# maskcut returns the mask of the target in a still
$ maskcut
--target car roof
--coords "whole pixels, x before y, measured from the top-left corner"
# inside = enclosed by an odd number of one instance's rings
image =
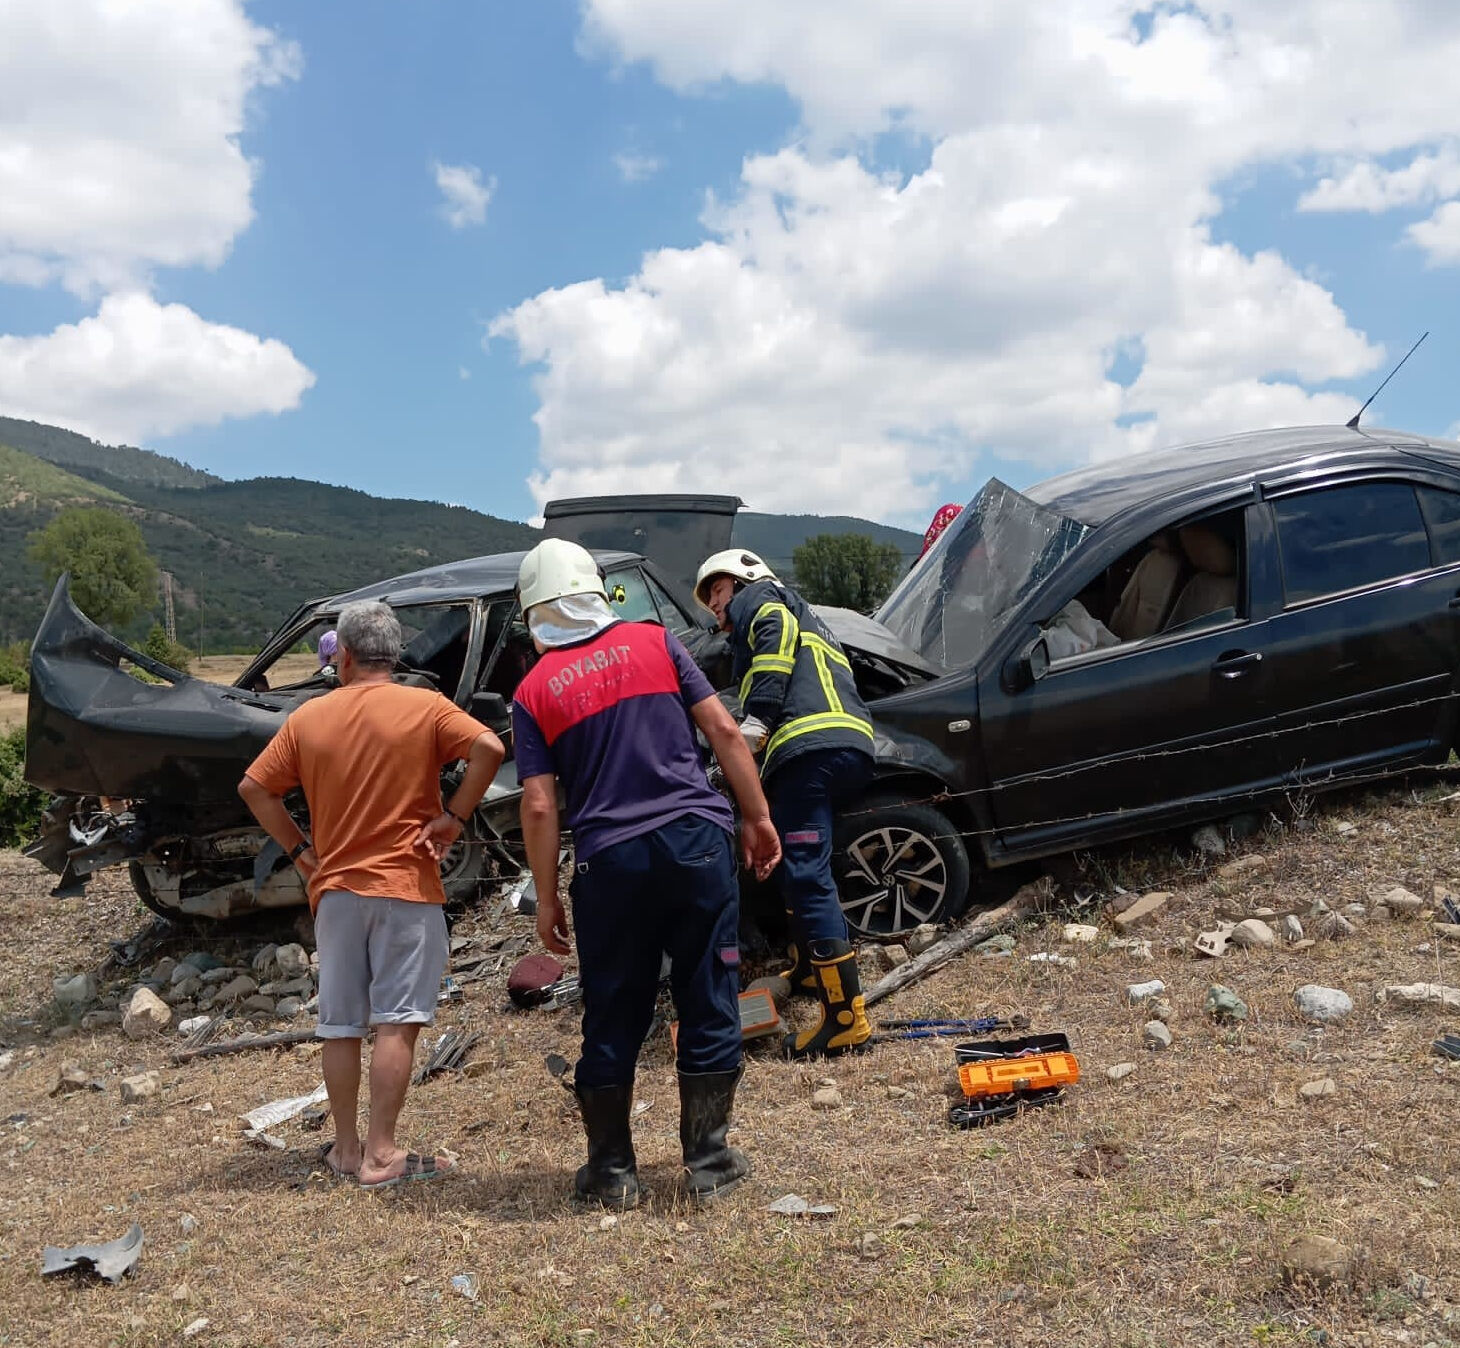
[[[336,609],[352,601],[386,601],[396,606],[447,602],[512,592],[517,585],[519,569],[526,550],[460,560],[395,577],[320,601],[322,607]],[[592,555],[606,572],[643,561],[639,555],[621,551],[595,550]]]
[[[1024,491],[1029,498],[1065,516],[1095,527],[1131,508],[1215,483],[1239,485],[1257,480],[1275,469],[1309,463],[1314,467],[1339,466],[1349,460],[1418,453],[1460,469],[1460,444],[1379,428],[1352,429],[1345,426],[1316,426],[1266,430],[1148,452],[1096,464],[1048,480]]]

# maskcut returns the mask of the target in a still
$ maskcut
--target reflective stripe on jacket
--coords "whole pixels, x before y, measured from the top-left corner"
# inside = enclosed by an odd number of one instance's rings
[[[763,580],[744,587],[729,604],[735,677],[745,714],[759,718],[769,729],[762,769],[764,777],[797,754],[810,750],[852,747],[872,754],[874,741],[870,715],[857,690],[849,661],[829,629],[797,593],[772,580]]]

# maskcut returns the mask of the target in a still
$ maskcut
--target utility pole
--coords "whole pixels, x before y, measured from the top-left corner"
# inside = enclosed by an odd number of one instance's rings
[[[177,638],[173,588],[173,576],[169,571],[163,570],[161,576],[164,605],[164,622],[166,634],[170,642],[176,644]]]
[[[200,573],[198,590],[199,606],[199,628],[198,653],[201,658],[204,654],[205,621],[204,582]]]

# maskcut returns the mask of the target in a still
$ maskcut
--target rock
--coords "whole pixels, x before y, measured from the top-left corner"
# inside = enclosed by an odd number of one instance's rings
[[[905,936],[905,947],[911,957],[915,957],[927,949],[939,939],[936,926],[929,924],[920,924]]]
[[[1015,950],[1017,943],[1016,937],[1008,933],[1000,933],[978,944],[973,948],[976,952],[985,955],[1002,955],[1011,953]]]
[[[120,1025],[122,1021],[122,1015],[119,1011],[101,1010],[93,1010],[84,1014],[81,1019],[81,1028],[85,1031],[93,1031],[98,1029],[115,1027]]]
[[[278,947],[275,958],[280,976],[285,979],[292,979],[309,976],[311,965],[309,955],[302,946],[295,942]]]
[[[89,971],[72,975],[62,975],[53,979],[53,995],[56,1002],[63,1007],[76,1010],[89,1006],[96,999],[97,987],[95,977]]]
[[[1349,836],[1353,834],[1357,831],[1357,825],[1350,821],[1344,820],[1338,820],[1333,825],[1334,832],[1342,836]]]
[[[1205,825],[1192,832],[1191,841],[1197,851],[1207,856],[1218,857],[1226,853],[1226,844],[1219,830],[1214,825]]]
[[[1341,990],[1308,983],[1295,989],[1294,999],[1300,1013],[1307,1020],[1320,1023],[1335,1024],[1341,1023],[1352,1013],[1354,1004],[1350,996]]]
[[[1235,859],[1221,866],[1216,873],[1218,878],[1231,881],[1252,877],[1270,869],[1271,863],[1267,857],[1261,854],[1252,854]]]
[[[1368,916],[1369,911],[1364,904],[1355,902],[1344,905],[1343,913],[1351,919],[1356,918],[1361,919]]]
[[[1318,918],[1315,929],[1320,939],[1340,939],[1353,935],[1355,930],[1353,924],[1340,913],[1326,912]]]
[[[1150,938],[1129,937],[1125,938],[1111,937],[1107,943],[1107,948],[1111,950],[1123,951],[1132,958],[1149,960],[1153,958],[1152,942]]]
[[[900,944],[892,944],[883,947],[883,957],[890,969],[899,967],[908,963],[911,957],[906,947]]]
[[[1311,1045],[1305,1040],[1300,1039],[1290,1041],[1284,1045],[1283,1051],[1287,1056],[1296,1058],[1302,1061],[1307,1061],[1311,1054]]]
[[[200,976],[203,982],[208,985],[219,986],[234,978],[242,975],[244,971],[232,966],[223,966],[215,963],[214,966],[203,972]]]
[[[153,1097],[161,1090],[161,1074],[154,1069],[121,1079],[120,1084],[121,1097],[124,1103],[137,1103]]]
[[[258,992],[258,983],[252,977],[245,975],[239,975],[222,984],[217,988],[216,995],[220,1001],[234,1001],[251,996]]]
[[[1122,1062],[1113,1065],[1106,1070],[1107,1077],[1112,1081],[1121,1081],[1136,1071],[1137,1064],[1133,1062]]]
[[[204,986],[200,977],[195,974],[170,987],[166,995],[166,999],[173,1004],[197,997],[202,991]],[[190,966],[179,966],[185,969]]]
[[[1300,1237],[1288,1244],[1281,1254],[1280,1263],[1283,1276],[1288,1282],[1309,1281],[1321,1287],[1349,1282],[1354,1262],[1354,1250],[1340,1242],[1326,1236],[1309,1234]]]
[[[183,956],[182,962],[192,966],[202,975],[222,967],[222,962],[214,955],[205,951],[196,951]]]
[[[1418,895],[1400,886],[1396,886],[1376,896],[1376,903],[1386,907],[1395,915],[1408,916],[1416,914],[1424,908],[1424,900]]]
[[[185,1037],[190,1036],[209,1024],[212,1018],[205,1015],[200,1015],[181,1020],[177,1027],[178,1033]]]
[[[270,943],[260,948],[255,954],[250,962],[252,970],[259,978],[266,978],[271,976],[276,967],[276,955],[279,948],[276,944]]]
[[[15,1050],[7,1050],[0,1054],[0,1072],[8,1071],[15,1059]]]
[[[836,1086],[823,1086],[816,1090],[813,1095],[811,1103],[813,1109],[824,1111],[842,1108],[845,1101]]]
[[[860,1257],[867,1260],[874,1260],[880,1258],[883,1253],[880,1239],[876,1233],[868,1232],[861,1236],[857,1247]]]
[[[1325,1078],[1308,1081],[1299,1087],[1298,1094],[1304,1098],[1310,1100],[1322,1099],[1335,1095],[1337,1091],[1336,1082],[1330,1076]]]
[[[1232,943],[1244,949],[1258,949],[1271,947],[1276,944],[1276,936],[1271,927],[1263,920],[1256,918],[1249,918],[1237,924],[1231,935]]]
[[[1077,923],[1064,924],[1062,931],[1062,940],[1068,943],[1092,943],[1099,937],[1099,928],[1093,925]]]
[[[1303,939],[1303,928],[1301,922],[1295,915],[1290,914],[1282,918],[1279,927],[1279,932],[1283,940],[1290,943]]]
[[[1385,921],[1393,918],[1394,914],[1387,906],[1380,904],[1369,911],[1369,916],[1373,919],[1379,921]]]
[[[1126,931],[1153,920],[1169,900],[1173,897],[1170,892],[1158,891],[1144,895],[1113,919],[1114,924],[1120,931]]]
[[[148,975],[148,981],[166,986],[171,981],[172,975],[178,964],[176,960],[170,957],[164,957],[155,964]]]
[[[286,997],[279,1000],[275,1007],[275,1015],[281,1019],[290,1020],[294,1019],[300,1015],[303,1002],[297,997]]]
[[[1294,941],[1292,945],[1292,951],[1298,952],[1310,949],[1316,945],[1316,941],[1310,938],[1305,938]]]
[[[1221,985],[1212,985],[1209,989],[1204,1004],[1205,1012],[1219,1022],[1244,1022],[1248,1019],[1249,1010],[1245,1002],[1231,990]]]
[[[52,1096],[67,1094],[86,1089],[91,1085],[91,1079],[85,1070],[75,1063],[67,1061],[62,1063],[53,1075],[47,1093]]]
[[[910,1098],[914,1092],[902,1086],[894,1084],[889,1084],[886,1089],[888,1099],[899,1099]]]
[[[1441,939],[1453,941],[1460,941],[1460,925],[1436,921],[1433,925],[1433,933]]]
[[[276,1005],[274,999],[260,993],[255,993],[244,998],[240,1005],[240,1009],[246,1013],[253,1014],[258,1014],[271,1017],[275,1014]]]
[[[201,979],[202,971],[196,966],[185,961],[176,965],[169,980],[170,984],[175,987],[191,979]]]
[[[1440,1186],[1439,1182],[1431,1177],[1423,1175],[1418,1175],[1415,1180],[1417,1187],[1430,1191],[1437,1190]]]
[[[1130,892],[1123,892],[1115,895],[1105,906],[1105,914],[1112,919],[1124,913],[1138,902],[1141,896]]]
[[[1158,1020],[1152,1020],[1147,1022],[1143,1029],[1143,1041],[1146,1047],[1154,1051],[1161,1051],[1170,1047],[1173,1041],[1172,1033],[1165,1024]]]
[[[890,1230],[908,1230],[915,1229],[921,1225],[923,1221],[922,1215],[918,1213],[910,1213],[893,1221]]]
[[[1152,1018],[1169,1025],[1175,1018],[1175,1010],[1171,1002],[1163,998],[1157,998],[1150,1001],[1149,1008]]]
[[[1393,1002],[1403,1006],[1419,1006],[1434,1005],[1446,1010],[1460,1011],[1460,988],[1434,983],[1416,983],[1407,985],[1385,985],[1376,995],[1376,999],[1382,1003]]]
[[[1135,1005],[1155,997],[1166,990],[1164,982],[1158,979],[1128,986],[1126,991],[1129,1004]]]
[[[140,987],[132,995],[122,1016],[122,1030],[129,1039],[138,1040],[162,1032],[172,1021],[172,1010],[150,988]]]
[[[779,974],[759,976],[746,987],[745,991],[765,990],[777,1004],[784,1002],[791,995],[791,986],[789,980]],[[311,980],[291,980],[288,986],[276,985],[272,991],[287,1001],[291,998],[300,1002],[314,989]],[[298,987],[301,982],[304,986]]]

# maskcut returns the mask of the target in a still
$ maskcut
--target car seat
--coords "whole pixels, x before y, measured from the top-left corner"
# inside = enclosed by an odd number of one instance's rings
[[[1182,527],[1177,531],[1181,548],[1195,572],[1183,588],[1166,621],[1163,630],[1172,630],[1198,618],[1237,606],[1236,554],[1232,545],[1211,527],[1197,524]]]
[[[1106,626],[1123,641],[1142,639],[1159,632],[1176,596],[1183,567],[1182,556],[1170,534],[1163,531],[1150,540],[1149,548],[1132,573],[1123,590]]]

